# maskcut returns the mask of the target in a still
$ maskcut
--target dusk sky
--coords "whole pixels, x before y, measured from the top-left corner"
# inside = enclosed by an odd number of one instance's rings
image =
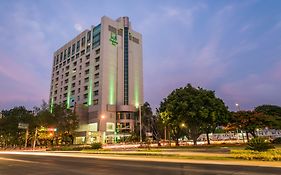
[[[149,102],[154,110],[159,105],[161,100],[165,97],[174,89],[190,83],[194,86],[198,86],[215,91],[217,96],[225,101],[230,110],[235,110],[235,103],[239,103],[242,109],[252,109],[256,106],[263,104],[270,104],[281,105],[281,0],[215,1],[155,0],[139,1],[130,0],[110,1],[46,0],[15,1],[11,0],[1,0],[0,8],[0,110],[11,108],[18,105],[23,105],[29,108],[41,104],[42,99],[48,101],[53,53],[60,47],[84,30],[100,23],[101,16],[107,16],[113,19],[123,16],[129,16],[134,30],[140,32],[143,38],[144,85],[145,101]]]

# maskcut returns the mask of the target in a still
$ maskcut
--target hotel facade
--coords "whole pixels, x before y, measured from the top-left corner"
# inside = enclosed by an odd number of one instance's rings
[[[143,74],[142,51],[142,38],[141,34],[133,30],[128,17],[120,17],[116,21],[104,16],[101,20],[100,24],[91,27],[91,29],[84,31],[56,51],[54,55],[50,92],[50,103],[51,111],[54,104],[66,104],[67,108],[73,109],[79,117],[79,127],[76,134],[75,140],[76,144],[98,142],[113,142],[121,137],[128,136],[136,129],[138,118],[137,112],[140,105],[143,104]]]

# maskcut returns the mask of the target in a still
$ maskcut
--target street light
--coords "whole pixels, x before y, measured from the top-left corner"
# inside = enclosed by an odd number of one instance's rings
[[[240,106],[237,102],[235,105],[237,109],[237,111],[241,111]]]
[[[237,109],[237,111],[241,111],[240,106],[237,102],[235,105]],[[243,141],[243,144],[245,142],[244,138],[244,134],[242,128],[241,130],[242,137]],[[238,135],[238,139],[239,141],[239,137]],[[238,134],[238,131],[237,132]]]
[[[142,127],[141,114],[141,105],[139,105],[139,113],[140,127],[140,143],[142,143]]]

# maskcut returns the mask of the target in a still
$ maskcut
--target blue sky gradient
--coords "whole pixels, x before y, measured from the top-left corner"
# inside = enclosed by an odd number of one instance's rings
[[[242,109],[249,109],[262,104],[272,104],[281,105],[281,1],[274,0],[222,1],[189,1],[179,0],[167,1],[163,0],[147,1],[124,0],[120,1],[68,0],[58,0],[18,1],[0,1],[0,98],[0,110],[10,108],[16,105],[24,105],[30,108],[36,105],[40,105],[42,98],[48,102],[53,52],[84,30],[99,23],[101,17],[105,15],[113,19],[123,16],[129,16],[134,29],[143,34],[144,85],[145,99],[155,108],[159,106],[161,100],[169,94],[173,89],[184,86],[188,83],[215,91],[218,97],[222,98],[231,110],[235,110],[235,103],[239,103]]]

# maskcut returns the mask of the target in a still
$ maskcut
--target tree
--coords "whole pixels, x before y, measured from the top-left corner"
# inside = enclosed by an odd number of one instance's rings
[[[67,144],[73,144],[74,138],[74,133],[75,131],[78,127],[78,118],[76,114],[70,109],[67,109],[65,105],[61,104],[55,104],[53,107],[52,118],[55,120],[53,128],[57,128],[57,132],[56,139],[61,141]]]
[[[263,105],[256,107],[255,110],[257,112],[263,113],[267,115],[272,116],[272,127],[276,129],[281,129],[281,107],[276,105]]]
[[[9,110],[3,110],[2,113],[2,117],[0,120],[0,132],[1,142],[2,146],[23,146],[25,142],[25,136],[26,130],[20,129],[18,128],[18,124],[21,123],[25,123],[29,124],[29,130],[30,132],[34,132],[35,126],[34,116],[32,112],[33,111],[28,111],[25,107],[21,106],[17,107],[15,107]]]
[[[246,131],[247,136],[247,140],[249,140],[248,133],[249,133],[254,137],[256,137],[256,130],[259,129],[267,127],[271,127],[272,123],[272,117],[263,113],[255,111],[236,111],[238,112],[233,112],[232,115],[230,122],[230,127],[232,127],[240,129]]]
[[[188,84],[187,86],[175,90],[166,98],[161,102],[159,110],[161,118],[164,124],[170,128],[172,134],[176,140],[176,144],[178,144],[178,139],[186,134],[192,139],[195,146],[197,143],[197,139],[202,133],[206,132],[207,134],[221,124],[226,123],[228,116],[228,111],[222,100],[216,97],[214,91],[206,90],[199,87],[195,88]]]

